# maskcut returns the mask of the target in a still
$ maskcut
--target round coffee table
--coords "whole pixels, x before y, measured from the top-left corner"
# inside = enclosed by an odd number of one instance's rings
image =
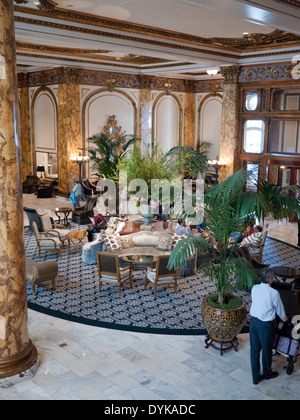
[[[154,266],[154,265],[157,261],[157,256],[146,255],[142,255],[141,254],[137,255],[133,255],[123,256],[122,259],[127,262],[129,262],[131,266],[134,264],[152,264],[153,268]]]
[[[72,212],[72,208],[66,207],[60,207],[55,209],[55,213],[57,216],[59,220],[58,223],[60,224],[61,215],[60,217],[59,213],[61,213],[63,214],[64,221],[64,225],[69,225],[68,220],[68,215]]]
[[[272,267],[272,271],[273,270],[275,276],[281,278],[284,282],[288,279],[294,279],[298,277],[300,277],[300,269],[294,268],[295,267],[283,266],[275,266],[277,267]]]
[[[75,230],[77,231],[72,231],[68,234],[68,238],[72,244],[74,244],[78,249],[80,242],[83,246],[83,240],[88,236],[88,232],[87,231],[79,230]]]

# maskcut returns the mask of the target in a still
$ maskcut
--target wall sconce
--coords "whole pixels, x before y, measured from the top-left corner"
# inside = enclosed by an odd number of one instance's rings
[[[83,164],[88,162],[89,158],[88,156],[82,156],[80,152],[79,153],[79,154],[75,156],[74,155],[69,157],[70,161],[79,165],[79,181],[81,185],[82,183],[82,166]]]
[[[219,155],[218,157],[217,155],[216,160],[209,160],[207,164],[215,169],[216,183],[217,185],[218,183],[219,175],[219,171],[221,168],[225,168],[227,166],[227,162],[219,161]]]
[[[217,69],[209,69],[206,71],[208,75],[212,77],[216,75],[217,75],[217,74],[219,70]]]

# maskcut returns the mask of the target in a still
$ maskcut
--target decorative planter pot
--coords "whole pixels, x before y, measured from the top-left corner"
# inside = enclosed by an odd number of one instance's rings
[[[151,212],[151,208],[152,207],[144,205],[142,211],[142,216],[145,220],[144,225],[147,226],[151,226],[151,222],[153,218],[153,216]]]
[[[210,295],[204,298],[201,310],[201,313],[204,325],[208,333],[206,343],[207,347],[211,345],[221,351],[222,356],[223,351],[232,348],[237,349],[238,345],[237,336],[242,329],[245,323],[247,315],[247,311],[243,301],[241,298],[241,306],[235,309],[222,309],[216,308],[207,303],[207,299]],[[217,343],[220,344],[216,347],[213,343]]]

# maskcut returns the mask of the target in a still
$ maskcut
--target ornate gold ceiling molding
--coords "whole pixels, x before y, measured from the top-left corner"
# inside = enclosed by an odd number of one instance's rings
[[[89,14],[81,13],[59,8],[56,8],[49,13],[34,9],[30,9],[20,6],[16,6],[14,10],[24,13],[40,17],[49,16],[65,22],[73,22],[92,25],[101,28],[107,28],[114,30],[140,35],[143,37],[150,36],[158,38],[162,40],[169,40],[175,42],[182,42],[199,46],[208,46],[214,49],[220,49],[225,51],[242,52],[246,49],[255,51],[258,48],[268,48],[285,47],[294,44],[300,45],[300,37],[292,34],[277,30],[269,34],[252,34],[239,38],[205,38],[148,26],[130,23]],[[45,25],[46,22],[50,27],[49,22],[41,21],[41,23],[31,18],[27,23]],[[145,42],[145,39],[127,36],[124,38],[140,42]],[[108,36],[113,34],[104,32],[102,36]],[[70,30],[69,26],[65,24],[63,25]],[[173,44],[165,44],[170,47]],[[15,20],[20,21],[17,16]],[[124,36],[119,35],[123,40]],[[26,19],[21,20],[26,23]]]
[[[186,51],[198,53],[203,53],[223,57],[235,59],[237,58],[237,55],[232,54],[228,52],[222,51],[220,47],[220,51],[211,50],[198,48],[190,46],[174,44],[163,41],[150,40],[143,37],[135,37],[118,33],[112,33],[94,29],[68,25],[55,22],[44,21],[38,20],[31,18],[26,18],[22,16],[15,16],[15,22],[18,22],[31,25],[44,26],[49,27],[53,29],[65,30],[78,33],[82,33],[115,39],[141,43],[146,44]]]
[[[280,3],[293,7],[300,8],[300,1],[298,0],[273,0],[275,1],[279,3]]]
[[[80,57],[85,59],[89,58],[119,63],[125,63],[135,65],[153,65],[159,63],[168,63],[170,60],[152,58],[152,57],[141,56],[137,56],[132,54],[128,54],[120,58],[107,55],[111,51],[105,50],[74,48],[69,48],[36,44],[27,43],[16,41],[16,47],[18,51],[25,51],[43,53],[48,54],[59,55],[63,54],[67,56]]]
[[[297,8],[300,8],[300,1],[298,0],[272,0],[274,1],[281,4]],[[250,0],[247,0],[248,3],[252,3],[257,5],[258,3],[254,1]]]
[[[40,3],[37,7],[43,12],[53,12],[58,5],[57,3],[52,0],[39,0],[39,4]],[[26,4],[29,2],[26,0],[15,0],[13,1],[17,4]]]
[[[93,25],[93,26],[135,34],[143,36],[150,36],[175,42],[183,42],[200,46],[204,46],[208,45],[214,48],[220,48],[220,46],[214,46],[210,39],[200,37],[178,32],[169,31],[164,29],[117,20],[104,17],[67,10],[68,9],[57,8],[49,14],[37,9],[31,9],[21,6],[16,6],[14,11],[41,17],[50,17],[68,22],[75,22],[79,24]],[[222,46],[222,49],[227,49],[226,46]]]
[[[240,39],[226,38],[212,38],[212,42],[215,43],[228,46],[232,46],[242,52],[246,51],[257,51],[268,48],[282,48],[294,45],[300,45],[300,37],[296,35],[278,30],[276,30],[269,34],[256,33],[244,35],[244,37]]]

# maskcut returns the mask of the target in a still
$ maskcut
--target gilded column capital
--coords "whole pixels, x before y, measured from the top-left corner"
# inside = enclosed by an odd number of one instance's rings
[[[141,75],[140,77],[141,85],[141,89],[151,89],[153,81],[153,77],[151,76],[145,75]]]
[[[224,78],[224,83],[237,84],[238,82],[239,77],[241,68],[241,66],[235,65],[231,66],[222,66],[221,69],[221,73]]]
[[[54,68],[53,71],[54,75],[58,78],[60,84],[61,83],[78,83],[78,82],[84,71],[84,70],[78,68],[64,67]]]

